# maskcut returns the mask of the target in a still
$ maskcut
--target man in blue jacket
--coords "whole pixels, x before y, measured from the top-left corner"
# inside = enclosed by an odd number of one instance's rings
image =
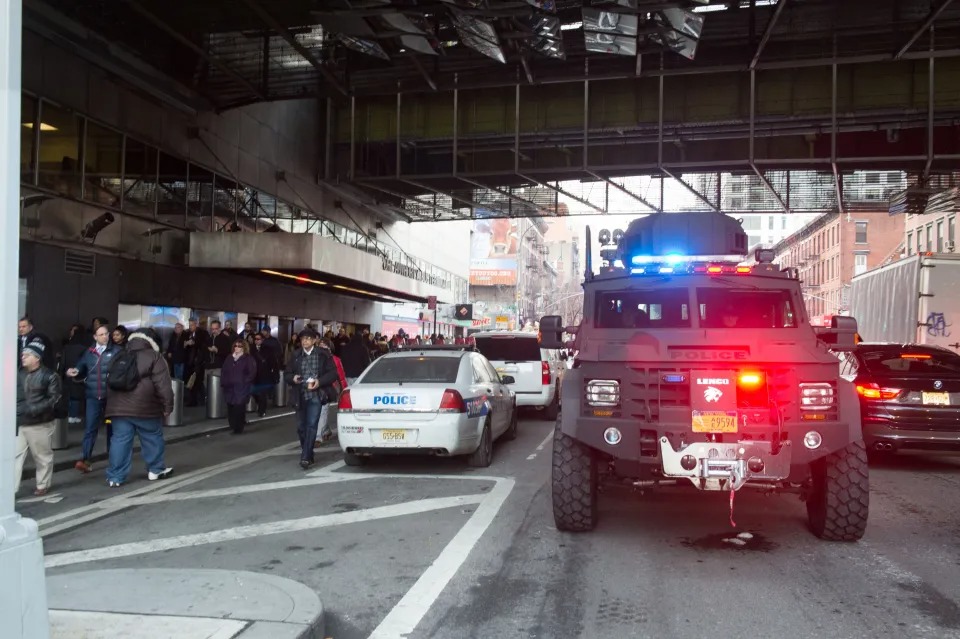
[[[92,471],[91,461],[99,429],[103,425],[108,387],[107,382],[109,367],[114,357],[121,349],[111,342],[109,329],[105,324],[96,329],[94,346],[85,352],[76,368],[72,368],[67,371],[67,376],[73,378],[85,378],[86,409],[85,414],[85,431],[82,446],[83,458],[75,464],[75,468],[84,474]],[[112,427],[107,425],[107,452],[109,452]]]

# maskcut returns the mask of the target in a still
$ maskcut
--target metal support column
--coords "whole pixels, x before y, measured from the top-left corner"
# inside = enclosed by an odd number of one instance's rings
[[[835,182],[835,188],[837,201],[838,213],[843,216],[843,192],[842,177],[837,165],[838,145],[838,66],[835,62],[832,66],[832,80],[831,99],[832,103],[831,120],[831,164]]]
[[[397,84],[396,107],[396,155],[395,159],[396,165],[396,176],[399,178],[401,174],[401,110],[402,106],[401,87],[399,80]]]
[[[458,105],[459,99],[458,78],[458,74],[454,74],[453,106],[453,128],[452,151],[452,175],[456,177],[458,168],[458,141],[459,119],[459,112]]]
[[[663,73],[663,57],[661,54],[661,60],[660,65],[661,69],[661,73],[659,77],[658,104],[658,168],[662,168],[663,164],[664,120],[664,101],[665,77]]]
[[[520,105],[521,91],[519,81],[515,88],[515,105],[514,114],[515,120],[514,143],[514,172],[519,174],[520,156]]]
[[[16,419],[13,397],[17,382],[13,341],[4,340],[0,347],[0,382],[9,399],[0,405],[6,426],[0,430],[0,628],[5,639],[48,639],[49,627],[42,542],[35,521],[23,518],[14,511],[16,434],[13,425]],[[0,203],[8,213],[19,209],[19,169],[22,42],[22,0],[0,0]],[[3,324],[10,327],[18,318],[19,260],[19,217],[7,213],[0,224],[4,246],[0,260],[0,304],[4,317]]]
[[[927,159],[924,172],[924,179],[929,178],[934,157],[934,127],[935,105],[935,57],[931,54],[928,62],[928,110],[927,133]],[[931,23],[930,30],[930,52],[934,51],[935,28]]]
[[[588,157],[589,141],[589,58],[584,59],[584,75],[583,112],[582,165],[585,170],[589,167]]]
[[[326,125],[325,136],[324,167],[324,178],[328,181],[332,179],[332,155],[333,133],[333,99],[328,97],[326,101],[326,116],[325,121]]]
[[[351,94],[350,109],[350,118],[351,122],[350,127],[350,163],[348,172],[349,178],[351,181],[355,179],[356,156],[356,96]]]

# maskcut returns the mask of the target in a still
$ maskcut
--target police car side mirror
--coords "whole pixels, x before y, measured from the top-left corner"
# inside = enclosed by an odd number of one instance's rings
[[[512,376],[506,375],[501,377],[501,383],[505,385],[511,385],[516,383],[516,379]]]
[[[560,316],[546,316],[540,319],[539,326],[540,333],[539,338],[541,348],[550,349],[559,349],[564,347],[562,341],[564,329],[563,321]]]

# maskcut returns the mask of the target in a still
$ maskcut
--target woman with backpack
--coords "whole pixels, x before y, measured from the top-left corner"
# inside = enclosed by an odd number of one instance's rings
[[[247,341],[239,337],[233,341],[231,355],[227,356],[223,364],[221,372],[221,384],[227,404],[228,420],[233,434],[239,434],[243,432],[246,422],[246,406],[250,398],[252,386],[257,376],[257,361],[250,355]]]

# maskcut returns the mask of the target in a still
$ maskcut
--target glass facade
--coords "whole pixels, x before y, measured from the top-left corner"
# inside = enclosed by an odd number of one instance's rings
[[[199,231],[278,231],[319,234],[397,264],[417,269],[430,278],[450,282],[450,288],[456,301],[466,301],[468,293],[468,280],[333,221],[321,218],[301,207],[238,182],[233,178],[166,152],[45,100],[23,93],[22,100],[20,173],[22,184],[33,186],[99,206],[161,221],[172,226]]]

